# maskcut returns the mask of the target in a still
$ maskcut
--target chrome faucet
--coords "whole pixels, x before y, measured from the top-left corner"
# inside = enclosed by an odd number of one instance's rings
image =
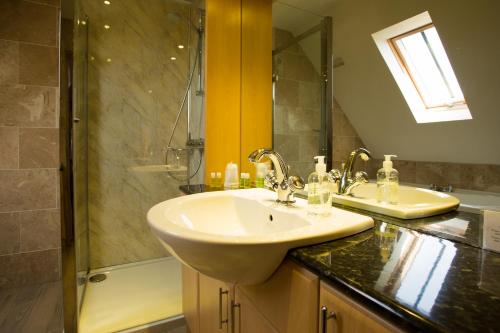
[[[358,148],[350,153],[346,164],[342,166],[342,171],[334,169],[329,172],[329,176],[331,180],[337,184],[337,194],[344,195],[348,195],[351,193],[352,189],[361,184],[368,182],[368,177],[367,173],[363,171],[359,171],[355,173],[354,178],[352,175],[355,161],[358,156],[364,161],[368,161],[371,157],[371,153],[367,149],[363,148]]]
[[[297,176],[288,176],[288,167],[282,157],[276,152],[267,148],[262,149],[257,149],[248,156],[249,161],[255,163],[260,161],[265,156],[269,158],[273,164],[274,170],[270,171],[266,176],[265,181],[266,186],[272,188],[277,193],[278,197],[277,202],[285,204],[289,204],[295,202],[293,195],[295,191],[304,189],[305,184],[301,177]]]

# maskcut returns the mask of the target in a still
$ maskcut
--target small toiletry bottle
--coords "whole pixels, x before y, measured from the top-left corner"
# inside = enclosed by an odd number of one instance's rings
[[[267,164],[265,163],[256,163],[256,174],[255,187],[260,188],[264,188],[265,186],[265,178],[267,174],[268,170]]]
[[[212,190],[216,189],[217,187],[217,181],[216,174],[215,172],[211,172],[210,175],[210,183],[209,185]]]
[[[250,174],[248,173],[241,173],[240,176],[240,184],[239,188],[241,189],[245,189],[250,188]]]
[[[391,160],[392,157],[398,157],[395,155],[384,155],[385,157],[382,168],[378,170],[377,175],[377,198],[378,202],[382,203],[393,204],[397,204],[398,200],[399,174],[397,170],[393,168],[393,163]]]
[[[225,174],[224,189],[238,189],[239,185],[238,172],[238,168],[237,164],[236,164],[232,162],[228,163],[226,167]]]
[[[313,158],[317,161],[315,168],[315,171],[311,173],[308,179],[308,213],[315,215],[326,216],[330,214],[331,210],[331,191],[330,193],[331,185],[326,172],[326,165],[324,161],[325,157],[323,156],[317,156]]]
[[[223,185],[222,176],[221,172],[217,172],[216,175],[216,187],[218,190],[222,189],[222,183]]]

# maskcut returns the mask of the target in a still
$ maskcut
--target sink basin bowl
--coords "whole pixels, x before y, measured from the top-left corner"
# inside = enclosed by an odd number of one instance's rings
[[[293,206],[283,206],[275,202],[276,194],[266,189],[240,190],[209,192],[181,197],[165,201],[156,205],[150,209],[147,215],[148,222],[153,232],[170,252],[185,264],[206,275],[223,281],[245,285],[257,284],[266,280],[279,266],[289,249],[335,239],[351,235],[373,227],[373,220],[369,217],[332,207],[330,217],[314,217],[307,214],[307,201],[299,198]]]
[[[456,209],[460,203],[459,199],[451,195],[426,189],[399,185],[398,194],[398,203],[394,205],[381,203],[377,202],[377,191],[376,184],[372,183],[367,183],[354,188],[350,196],[333,195],[333,202],[344,205],[386,215],[404,219],[408,219],[421,218],[445,213]]]

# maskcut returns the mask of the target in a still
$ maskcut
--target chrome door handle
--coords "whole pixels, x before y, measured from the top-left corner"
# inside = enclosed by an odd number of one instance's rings
[[[327,333],[327,323],[328,319],[336,319],[337,317],[335,313],[335,312],[332,311],[328,312],[328,308],[326,306],[322,306],[320,310],[321,312],[321,333]]]
[[[236,325],[235,324],[236,320],[235,315],[235,311],[236,309],[240,310],[238,312],[239,317],[238,320],[238,325],[239,325],[241,318],[241,307],[240,303],[236,303],[233,301],[231,301],[231,319],[232,317],[231,326],[231,333],[236,333],[235,328]],[[238,328],[238,332],[240,331]]]
[[[224,290],[221,288],[219,288],[219,329],[222,329],[223,324],[227,324],[228,322],[228,318],[224,319],[222,317],[222,301],[223,295],[228,295],[228,290]],[[226,308],[227,310],[227,307]]]

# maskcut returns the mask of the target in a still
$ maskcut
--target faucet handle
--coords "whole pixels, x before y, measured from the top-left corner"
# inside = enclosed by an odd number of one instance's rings
[[[303,179],[299,176],[290,176],[288,179],[288,185],[293,191],[302,190],[305,188],[305,183]]]
[[[355,175],[355,181],[361,183],[368,183],[368,174],[364,171],[357,171]]]
[[[279,185],[277,180],[276,175],[274,170],[271,170],[265,177],[264,182],[265,186],[273,189],[276,190],[278,189]]]
[[[340,170],[336,169],[331,169],[333,170],[329,171],[327,175],[330,181],[335,182],[336,182],[340,181],[341,177],[341,173]]]

